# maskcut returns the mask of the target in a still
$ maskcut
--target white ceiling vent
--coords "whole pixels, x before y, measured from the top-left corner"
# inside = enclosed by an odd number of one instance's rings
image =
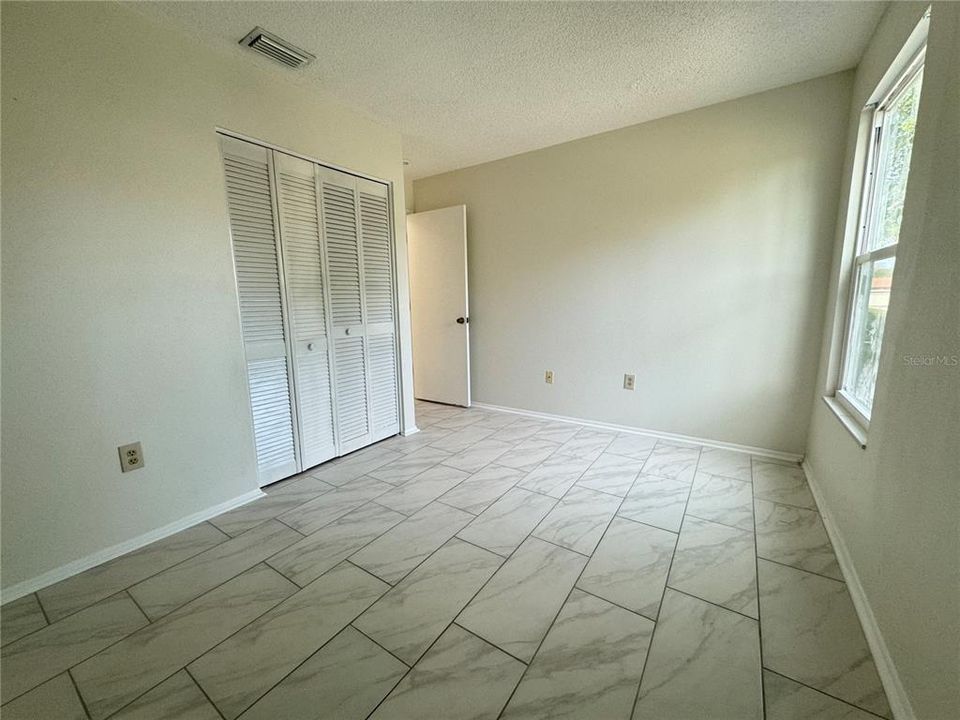
[[[276,61],[293,68],[298,68],[314,60],[314,56],[271,33],[270,33],[257,26],[241,40],[240,44],[248,47]]]

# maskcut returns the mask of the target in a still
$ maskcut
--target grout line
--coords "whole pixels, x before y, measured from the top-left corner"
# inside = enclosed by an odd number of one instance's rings
[[[751,513],[753,520],[753,527],[755,570],[755,578],[757,594],[757,627],[759,651],[760,673],[761,711],[765,720],[767,715],[767,702],[765,684],[763,678],[764,657],[763,652],[763,638],[760,582],[759,577],[759,554],[757,538],[757,528],[756,505],[755,486],[753,482],[753,459],[751,455]]]
[[[803,568],[762,556],[758,553],[758,560],[762,559],[764,561],[805,573],[843,584],[846,584],[844,580],[829,576]]]
[[[656,623],[656,619],[648,616],[640,612],[627,607],[611,600],[596,593],[579,586],[575,586],[576,589],[585,594],[592,596],[609,604],[624,610],[654,623]]]
[[[532,661],[525,661],[508,651],[500,647],[483,637],[461,625],[454,620],[450,625],[450,627],[454,626],[474,637],[498,651],[519,662],[525,666],[525,671]]]
[[[65,672],[74,690],[84,712],[88,719],[92,717],[86,703],[72,674],[69,669]]]
[[[687,591],[674,587],[668,583],[665,587],[677,593],[705,603],[715,607],[738,615],[753,622],[759,623],[758,618],[748,615],[743,612],[735,610]]]
[[[663,603],[668,585],[673,563],[676,556],[679,543],[680,535],[678,530],[673,552],[672,554],[665,578],[664,586],[658,606],[658,618],[652,631],[646,655],[631,710],[631,717],[635,714],[637,705],[640,699],[640,691],[642,687],[642,683],[650,660],[650,656],[653,649],[656,633],[660,626],[659,616],[663,613]],[[682,521],[686,514],[686,509],[689,502],[689,497],[692,492],[693,478],[691,478],[691,482],[688,491],[683,513],[681,517],[681,531],[682,529]],[[697,468],[702,454],[702,447],[698,452],[697,462],[694,465],[694,470],[693,477],[695,477]],[[650,455],[644,462],[644,468],[653,454],[653,450]],[[643,474],[642,469],[638,481]]]
[[[217,705],[202,686],[185,665],[183,669],[187,674],[191,680],[207,700],[216,713],[224,720],[227,720]]]
[[[364,631],[354,624],[366,611],[366,610],[355,618],[344,628],[349,627],[362,635],[400,662],[407,668],[407,673],[414,666],[412,665],[402,659]],[[379,601],[379,599],[366,608],[368,609],[374,605]],[[388,590],[380,599],[387,595],[390,591]]]
[[[833,695],[780,672],[767,667],[762,667],[762,672],[768,672],[782,678],[786,679],[812,691],[841,703],[849,707],[860,711],[868,715],[884,720],[889,720],[889,719]]]

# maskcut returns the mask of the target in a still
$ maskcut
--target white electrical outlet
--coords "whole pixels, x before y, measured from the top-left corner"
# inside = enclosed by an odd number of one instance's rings
[[[554,384],[554,372],[551,370],[545,370],[545,382],[548,384]]]
[[[633,391],[635,388],[635,374],[625,374],[623,381],[623,387],[625,390],[629,390]]]
[[[122,472],[127,472],[144,467],[144,462],[142,449],[140,441],[118,447],[119,454]]]

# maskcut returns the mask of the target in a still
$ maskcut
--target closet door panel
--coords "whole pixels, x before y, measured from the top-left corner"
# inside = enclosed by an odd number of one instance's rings
[[[360,216],[363,290],[366,334],[368,351],[371,433],[374,441],[399,433],[399,413],[394,263],[388,190],[387,185],[358,178],[357,185]]]
[[[300,448],[303,468],[311,467],[336,456],[328,335],[326,287],[323,271],[323,253],[317,192],[316,165],[278,152],[274,153],[287,301],[299,426]]]
[[[256,445],[259,483],[264,485],[298,472],[298,463],[284,320],[284,312],[269,152],[263,148],[229,138],[220,138],[224,164],[230,225],[236,272],[242,329]]]
[[[359,216],[355,177],[325,168],[318,168],[328,280],[330,291],[331,340],[333,349],[338,446],[339,454],[345,454],[371,442],[367,348],[364,325]]]

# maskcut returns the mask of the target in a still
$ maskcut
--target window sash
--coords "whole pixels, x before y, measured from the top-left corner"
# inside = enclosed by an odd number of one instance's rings
[[[887,110],[894,105],[924,66],[925,45],[910,62],[905,70],[884,96],[873,108],[864,174],[861,186],[861,198],[856,243],[856,254],[850,269],[849,292],[845,322],[845,329],[837,387],[835,395],[839,403],[866,428],[869,424],[871,408],[862,408],[845,390],[851,360],[850,353],[855,332],[854,321],[865,322],[863,317],[857,318],[855,305],[858,279],[864,264],[896,256],[899,241],[877,249],[869,250],[871,238],[876,231],[877,215],[875,205],[878,198],[879,165],[885,140],[889,138],[890,132],[884,133]]]

